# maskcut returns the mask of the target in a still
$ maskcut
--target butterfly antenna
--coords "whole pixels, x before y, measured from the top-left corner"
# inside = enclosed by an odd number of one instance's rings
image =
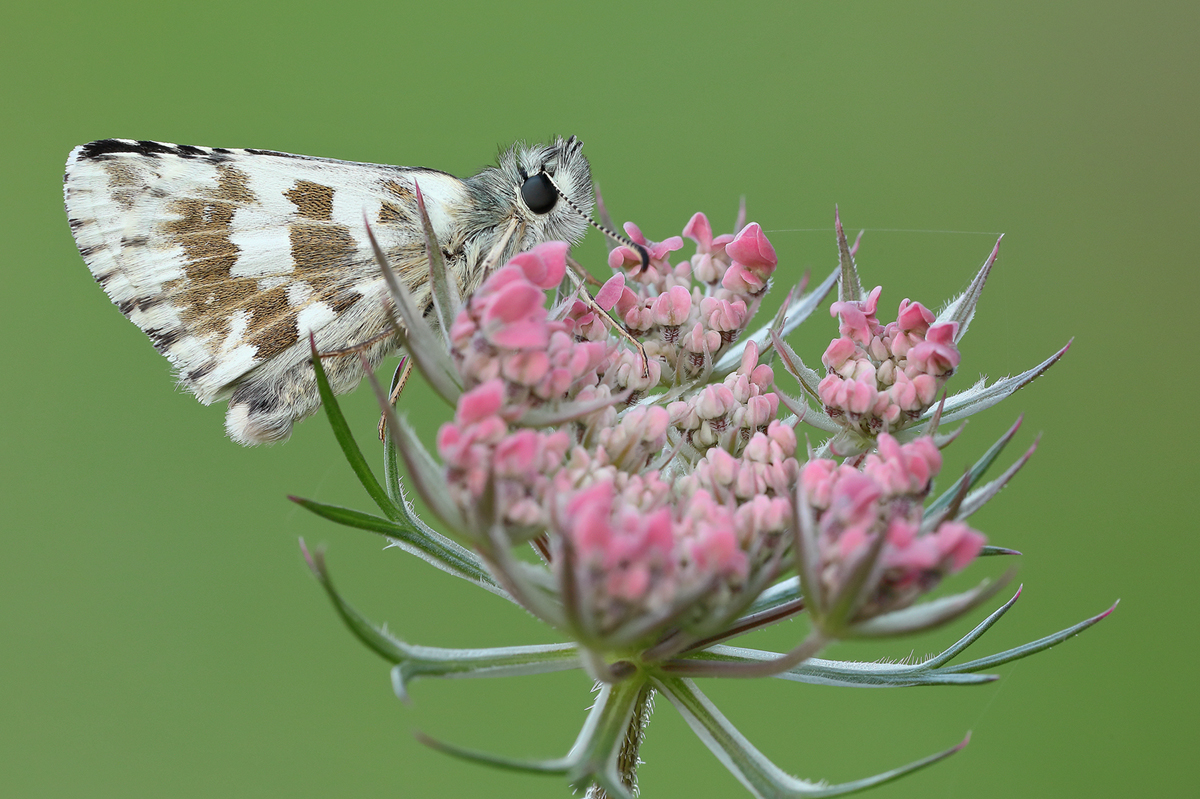
[[[650,257],[645,247],[635,243],[626,237],[597,222],[579,208],[561,189],[554,180],[552,176],[543,169],[540,174],[546,178],[557,193],[576,214],[609,238],[634,250],[640,255],[642,263],[642,269],[648,268]]]

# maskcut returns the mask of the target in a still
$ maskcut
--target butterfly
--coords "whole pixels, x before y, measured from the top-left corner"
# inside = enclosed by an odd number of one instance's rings
[[[431,307],[426,244],[416,198],[418,187],[447,265],[463,296],[479,285],[489,267],[547,240],[579,241],[586,230],[593,201],[590,167],[579,140],[572,137],[545,144],[515,144],[501,152],[497,163],[464,180],[438,170],[323,159],[265,150],[213,148],[121,139],[100,140],[73,149],[65,167],[64,194],[69,225],[84,261],[112,301],[174,366],[179,383],[205,405],[227,398],[226,431],[233,440],[248,445],[286,440],[295,422],[316,412],[321,400],[311,362],[310,333],[319,352],[361,350],[372,369],[400,345],[390,326],[387,286],[367,236],[369,224],[396,276],[408,287],[419,307]],[[334,393],[351,391],[364,376],[359,357],[333,356],[322,361]]]

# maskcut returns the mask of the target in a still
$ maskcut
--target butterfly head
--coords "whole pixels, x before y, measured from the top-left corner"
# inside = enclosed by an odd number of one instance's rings
[[[582,142],[573,136],[567,139],[559,138],[550,143],[530,145],[519,143],[501,153],[498,166],[476,176],[477,186],[490,194],[494,203],[509,211],[504,215],[518,222],[522,232],[520,249],[526,249],[546,240],[579,241],[585,232],[594,201],[589,163],[582,152]]]

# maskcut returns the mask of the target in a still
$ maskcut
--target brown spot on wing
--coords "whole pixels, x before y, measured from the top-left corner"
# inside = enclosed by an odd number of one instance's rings
[[[297,214],[301,217],[314,220],[327,221],[332,221],[333,199],[335,190],[331,187],[305,180],[298,180],[293,188],[283,193],[297,208]]]
[[[103,161],[103,168],[107,174],[110,187],[121,187],[136,186],[144,183],[143,179],[139,177],[138,173],[131,165],[120,160]]]
[[[410,222],[410,217],[397,205],[387,201],[383,201],[377,219],[380,224],[404,224]]]
[[[250,204],[257,202],[257,198],[249,188],[249,176],[235,167],[225,164],[219,164],[217,168],[218,174],[218,186],[214,194],[216,198],[238,203]]]
[[[257,347],[256,358],[266,359],[296,343],[298,336],[295,320],[295,309],[289,306],[286,285],[265,291],[259,291],[243,306],[252,314],[249,323],[249,343]]]
[[[184,269],[190,281],[200,283],[229,276],[241,249],[230,240],[231,223],[237,208],[233,203],[201,198],[188,197],[175,200],[168,204],[169,209],[181,218],[163,223],[162,229],[169,239],[183,248],[186,262]]]
[[[232,271],[241,251],[231,240],[233,218],[240,206],[258,201],[248,186],[249,176],[226,163],[217,166],[217,186],[199,196],[177,198],[166,205],[179,218],[162,223],[161,230],[167,239],[183,249],[185,261],[183,269],[186,277],[163,284],[164,293],[178,309],[184,326],[202,337],[213,334],[224,337],[229,331],[229,318],[237,309],[242,308],[259,292],[256,279],[232,276]]]
[[[404,204],[408,205],[415,204],[415,195],[412,189],[394,180],[389,180],[381,181],[381,187],[387,192]]]
[[[341,272],[354,260],[357,250],[357,243],[345,225],[292,224],[289,230],[296,277],[310,283],[318,294],[344,276]]]
[[[282,195],[295,205],[297,220],[288,226],[293,269],[287,282],[268,289],[260,289],[260,279],[232,274],[242,250],[231,240],[238,208],[258,201],[249,188],[248,176],[234,167],[220,163],[215,189],[168,201],[168,208],[178,217],[162,224],[160,230],[169,242],[183,249],[185,277],[164,284],[164,294],[178,308],[185,330],[202,338],[219,342],[230,333],[230,321],[238,311],[245,311],[247,326],[243,342],[255,346],[255,358],[260,361],[274,357],[298,342],[297,315],[308,303],[324,302],[337,314],[343,313],[362,297],[353,287],[360,276],[354,266],[360,258],[358,243],[347,226],[333,222],[333,188],[310,181],[298,181]],[[297,293],[288,289],[297,281],[308,285],[307,301],[291,304]]]
[[[295,277],[308,283],[313,288],[313,300],[327,301],[336,313],[340,313],[355,303],[362,296],[353,289],[354,279],[349,273],[349,268],[357,258],[357,243],[347,227],[340,225],[306,225],[298,224],[292,226],[290,232],[295,270]]]
[[[207,334],[215,334],[222,337],[229,333],[229,319],[238,309],[245,308],[259,292],[257,280],[245,277],[230,277],[222,280],[214,277],[202,282],[174,281],[166,284],[170,301],[180,309],[180,315],[186,327],[203,338]]]
[[[110,196],[121,208],[127,211],[133,209],[140,191],[130,188],[112,188],[110,191]]]
[[[333,297],[328,300],[333,311],[339,315],[351,307],[363,296],[356,292],[348,290],[343,290],[336,293]]]
[[[357,243],[345,225],[315,222],[309,223],[294,223],[289,229],[294,268],[291,279],[306,283],[312,290],[309,302],[326,302],[335,313],[341,314],[361,297],[353,288],[354,279],[350,268],[357,256]],[[287,286],[281,286],[265,292],[258,292],[241,306],[251,312],[247,340],[257,348],[256,358],[267,359],[295,344],[299,339],[296,316],[304,306],[291,306],[288,301]]]

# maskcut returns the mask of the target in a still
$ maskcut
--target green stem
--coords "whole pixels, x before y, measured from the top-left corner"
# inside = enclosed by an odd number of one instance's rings
[[[654,688],[648,683],[643,683],[635,701],[634,707],[618,757],[618,772],[622,783],[634,797],[638,795],[637,769],[640,764],[639,752],[653,708]],[[592,784],[584,799],[608,799],[608,793],[597,784]]]

